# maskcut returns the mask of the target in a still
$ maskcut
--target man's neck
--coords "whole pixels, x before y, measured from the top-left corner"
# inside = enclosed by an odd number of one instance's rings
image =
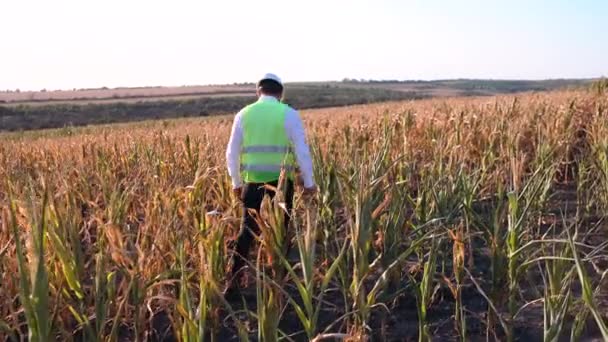
[[[261,101],[278,101],[278,99],[274,96],[265,94],[261,94],[258,100]]]

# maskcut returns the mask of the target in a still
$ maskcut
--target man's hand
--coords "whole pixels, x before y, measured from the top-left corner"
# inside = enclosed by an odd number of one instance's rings
[[[305,201],[309,201],[314,198],[317,192],[317,188],[314,184],[313,186],[308,188],[304,188],[302,195],[302,196]]]
[[[233,191],[234,196],[239,200],[242,200],[242,187],[236,187],[238,188],[234,188]]]

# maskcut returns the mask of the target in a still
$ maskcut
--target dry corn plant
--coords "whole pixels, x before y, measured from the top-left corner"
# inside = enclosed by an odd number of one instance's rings
[[[373,339],[420,340],[453,338],[455,328],[460,340],[580,339],[605,338],[608,252],[605,210],[608,206],[608,99],[605,91],[596,89],[474,98],[433,99],[313,110],[304,113],[314,160],[315,179],[320,191],[314,205],[297,200],[291,226],[283,230],[280,200],[267,204],[261,215],[262,247],[249,264],[255,275],[255,295],[244,298],[246,309],[220,295],[226,276],[228,248],[239,230],[240,204],[232,197],[230,180],[225,170],[224,152],[232,120],[228,116],[0,134],[0,339],[157,340],[276,340]],[[296,258],[286,255],[285,247],[292,238]],[[529,317],[544,317],[537,325]]]

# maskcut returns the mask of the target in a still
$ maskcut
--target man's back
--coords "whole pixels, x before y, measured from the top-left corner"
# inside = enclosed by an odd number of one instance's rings
[[[291,142],[288,136],[285,123],[288,106],[277,101],[267,100],[257,102],[243,109],[241,118],[243,133],[243,140],[241,146],[241,167],[243,180],[247,183],[260,183],[278,180],[282,170],[286,170],[292,180],[295,167],[293,154],[291,152]]]
[[[261,94],[257,102],[242,109],[235,117],[233,124],[231,135],[226,153],[228,172],[231,177],[234,190],[239,188],[243,185],[242,162],[243,147],[245,147],[245,140],[252,136],[261,138],[257,141],[264,141],[264,139],[279,139],[279,137],[285,135],[287,139],[295,160],[300,171],[304,187],[309,188],[314,188],[313,170],[309,147],[306,141],[306,136],[303,124],[298,112],[294,109],[280,102],[276,97],[263,94]],[[266,124],[264,120],[262,125],[256,120],[251,120],[252,124],[252,128],[245,132],[245,127],[249,108],[271,108],[269,107],[281,106],[284,110],[284,118],[282,127],[279,120]],[[257,111],[250,119],[270,120],[264,115],[270,113],[267,111]]]

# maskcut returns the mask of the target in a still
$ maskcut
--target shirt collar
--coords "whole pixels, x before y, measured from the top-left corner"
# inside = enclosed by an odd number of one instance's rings
[[[276,97],[268,95],[260,95],[258,101],[261,101],[265,102],[267,101],[272,102],[276,102],[279,100]]]

